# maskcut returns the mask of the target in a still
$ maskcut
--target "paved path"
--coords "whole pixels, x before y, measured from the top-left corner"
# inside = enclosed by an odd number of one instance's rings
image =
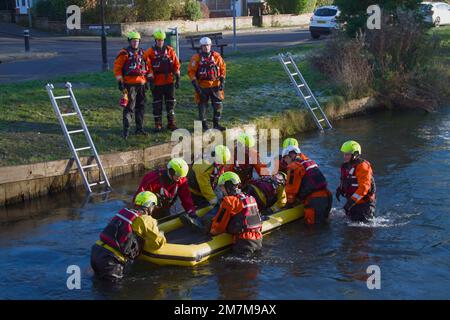
[[[96,72],[101,70],[101,46],[99,37],[78,37],[58,36],[32,31],[31,48],[32,52],[44,53],[57,53],[55,57],[50,58],[2,63],[0,65],[0,83],[4,83],[38,79],[48,79],[55,76],[86,72]],[[311,40],[308,30],[291,28],[277,29],[249,31],[238,31],[237,38],[238,50],[242,52],[253,52],[264,49],[273,48],[285,48],[305,43],[313,43],[318,41]],[[22,27],[11,29],[8,34],[0,32],[0,54],[8,54],[24,51],[24,41],[20,34]],[[111,69],[118,50],[127,45],[122,37],[110,37],[108,41],[108,62]],[[180,54],[182,61],[186,61],[193,53],[186,41],[182,38],[180,42]],[[232,52],[232,32],[224,32],[224,42],[230,44],[225,49],[225,54]],[[143,42],[145,49],[152,44],[152,39],[144,36]],[[1,24],[0,30],[5,30]]]

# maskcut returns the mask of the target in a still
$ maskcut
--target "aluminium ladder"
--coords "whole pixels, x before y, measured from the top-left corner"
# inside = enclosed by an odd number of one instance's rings
[[[60,96],[55,96],[53,92],[54,87],[53,84],[47,84],[46,88],[52,105],[62,129],[66,140],[70,150],[76,163],[84,184],[88,192],[92,193],[92,187],[104,185],[108,191],[104,191],[106,193],[110,192],[111,188],[110,184],[105,172],[99,156],[93,142],[90,134],[72,90],[72,86],[70,82],[66,82],[65,86],[67,90],[68,95]],[[65,117],[71,117],[77,115],[82,129],[72,130],[69,131],[64,120]],[[83,151],[84,150],[90,150],[92,155],[96,163],[84,165],[81,162],[78,152]],[[75,147],[71,136],[83,132],[89,146],[80,147],[78,148]],[[57,101],[62,99],[70,99],[71,101],[74,112],[61,113],[61,111],[58,105]],[[100,175],[100,181],[89,182],[85,169],[98,168]]]
[[[279,53],[278,58],[284,69],[288,75],[298,95],[301,97],[310,113],[311,113],[316,124],[320,130],[329,129],[333,128],[325,114],[319,103],[306,82],[298,67],[290,53],[285,54]],[[291,65],[295,71],[292,72],[288,65]],[[296,75],[300,81],[299,83],[296,79]]]

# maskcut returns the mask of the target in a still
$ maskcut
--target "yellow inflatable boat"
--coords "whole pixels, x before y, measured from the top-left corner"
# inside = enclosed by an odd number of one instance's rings
[[[160,230],[164,232],[168,241],[164,246],[157,250],[149,250],[144,247],[143,253],[140,256],[141,259],[160,265],[169,265],[192,266],[202,263],[212,257],[222,253],[231,247],[232,243],[232,236],[229,234],[222,234],[212,237],[200,234],[183,225],[179,218],[178,218],[159,224]],[[303,206],[298,206],[293,208],[278,212],[269,216],[263,223],[263,233],[266,234],[275,229],[283,225],[303,217]],[[210,210],[210,206],[199,211],[196,213],[200,216],[204,215]]]

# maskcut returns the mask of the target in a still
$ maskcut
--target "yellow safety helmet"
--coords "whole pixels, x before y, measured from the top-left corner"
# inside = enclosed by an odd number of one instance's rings
[[[164,40],[166,37],[166,33],[161,30],[162,29],[156,29],[153,33],[153,38],[154,36],[155,40]]]
[[[230,181],[233,185],[237,185],[241,183],[241,181],[239,177],[236,173],[229,171],[224,173],[219,177],[218,181],[218,185],[223,186],[221,185],[225,185],[226,182]]]
[[[179,177],[186,177],[188,173],[189,169],[189,168],[185,160],[181,158],[173,158],[168,162],[167,167],[170,171],[171,168],[173,170],[175,175]]]
[[[241,144],[249,148],[251,148],[255,146],[256,145],[256,141],[254,137],[251,135],[247,133],[242,133],[237,137],[237,141]]]
[[[140,41],[141,37],[140,34],[138,32],[132,31],[130,32],[128,32],[127,37],[128,41],[130,41],[134,39],[139,39]]]
[[[283,141],[282,146],[283,150],[284,149],[288,147],[289,146],[294,146],[299,147],[299,143],[298,143],[297,139],[293,138],[287,138]]]
[[[149,191],[143,191],[145,192],[141,192],[136,196],[135,200],[135,204],[142,207],[146,207],[147,208],[152,206],[156,206],[158,201],[157,200],[157,196],[153,193]]]
[[[341,147],[340,151],[344,153],[350,153],[355,154],[355,152],[358,152],[359,156],[361,153],[361,147],[359,143],[355,141],[351,140],[347,141],[341,146]]]
[[[226,164],[231,158],[231,153],[228,147],[227,147],[223,145],[217,145],[216,147],[215,145],[214,152],[215,162],[221,164]]]

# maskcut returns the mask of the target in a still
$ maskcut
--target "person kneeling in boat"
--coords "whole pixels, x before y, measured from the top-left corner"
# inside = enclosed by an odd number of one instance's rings
[[[231,152],[225,145],[216,145],[212,151],[210,159],[204,159],[198,163],[194,163],[187,177],[190,190],[194,201],[198,207],[214,206],[218,205],[218,199],[217,195],[214,191],[217,185],[218,178],[223,174],[225,165],[231,158]]]
[[[298,199],[304,206],[304,220],[306,224],[311,225],[323,223],[327,221],[332,205],[332,194],[327,188],[327,181],[315,161],[310,159],[302,153],[299,147],[294,146],[290,146],[282,151],[283,160],[288,164],[288,172],[286,188],[288,207],[292,207]]]
[[[257,179],[251,180],[243,190],[247,194],[253,196],[258,204],[258,208],[263,216],[270,215],[284,208],[287,203],[287,198],[285,190],[286,178],[286,173],[280,172],[272,176],[264,176]]]
[[[219,177],[218,184],[222,190],[224,197],[221,202],[218,212],[213,218],[210,230],[210,235],[216,235],[227,232],[233,235],[233,253],[238,254],[250,254],[261,249],[262,245],[262,222],[256,201],[252,196],[246,194],[240,190],[240,185],[241,181],[238,175],[233,172],[226,172]]]
[[[352,140],[344,143],[341,148],[344,158],[344,162],[341,167],[341,172],[340,185],[336,191],[336,198],[340,202],[340,196],[344,196],[347,200],[344,209],[348,217],[353,221],[366,222],[374,217],[376,201],[376,187],[371,164],[368,161],[361,158],[361,145],[357,142]]]
[[[143,191],[151,191],[157,195],[160,205],[155,211],[155,215],[154,216],[158,218],[170,215],[170,208],[175,202],[178,195],[187,217],[193,224],[200,223],[198,219],[192,197],[186,177],[189,170],[187,163],[181,158],[174,158],[168,162],[166,170],[157,170],[147,173],[143,178],[136,192],[136,194]]]
[[[146,191],[138,194],[135,199],[133,209],[124,208],[117,213],[100,235],[100,239],[93,245],[91,253],[91,266],[97,276],[104,279],[113,280],[121,279],[123,276],[123,271],[127,262],[134,260],[141,252],[144,246],[151,249],[156,250],[162,247],[166,242],[164,235],[159,231],[157,222],[152,216],[154,210],[157,205],[157,198],[155,194],[151,192]]]

